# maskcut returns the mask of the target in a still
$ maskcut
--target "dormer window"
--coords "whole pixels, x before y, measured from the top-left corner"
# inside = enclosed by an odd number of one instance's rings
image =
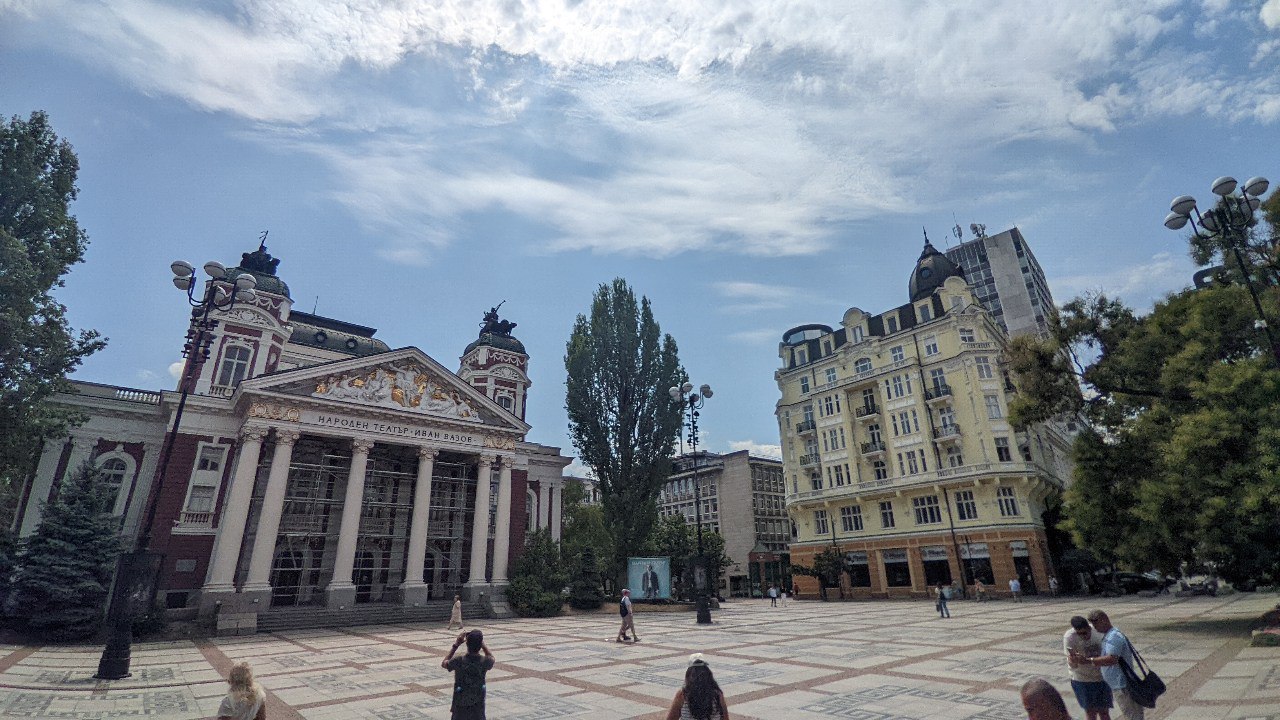
[[[807,364],[808,360],[807,351],[805,348],[797,348],[795,352],[795,361],[797,365],[802,365]]]
[[[248,348],[239,346],[231,346],[226,349],[220,370],[217,385],[224,387],[231,387],[237,385],[247,375],[251,353]]]
[[[927,304],[922,304],[919,308],[919,317],[921,322],[926,322],[932,319],[931,307]]]
[[[497,403],[505,410],[509,412],[513,412],[514,404],[513,398],[508,395],[502,395],[497,398]]]
[[[893,317],[889,317],[887,320],[887,327],[888,333],[892,334],[898,332],[898,324],[897,319]]]
[[[863,330],[861,326],[857,326],[852,329],[852,342],[856,344],[862,342],[864,339],[864,334]]]

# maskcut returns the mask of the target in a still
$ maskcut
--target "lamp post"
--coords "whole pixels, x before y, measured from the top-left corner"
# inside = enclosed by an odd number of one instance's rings
[[[687,382],[679,387],[671,387],[668,392],[672,400],[680,404],[682,413],[686,415],[689,441],[693,456],[693,480],[695,500],[695,517],[697,537],[697,561],[695,565],[695,582],[697,617],[697,624],[708,624],[712,623],[708,590],[710,583],[703,542],[700,487],[699,483],[697,447],[699,439],[698,432],[699,411],[713,394],[712,390],[708,384],[701,385],[697,393],[692,392],[694,386]],[[700,569],[702,576],[702,582],[698,583]],[[682,453],[684,444],[683,433],[681,439]]]
[[[1249,178],[1241,187],[1230,175],[1215,179],[1211,189],[1220,199],[1214,206],[1202,213],[1197,207],[1196,200],[1190,195],[1177,196],[1171,203],[1171,211],[1164,220],[1164,225],[1171,230],[1180,230],[1190,223],[1196,237],[1203,239],[1217,239],[1232,252],[1253,302],[1258,318],[1255,322],[1255,329],[1263,329],[1273,354],[1276,367],[1280,370],[1280,345],[1268,324],[1250,269],[1241,251],[1248,229],[1256,224],[1255,212],[1261,205],[1260,197],[1269,188],[1269,181],[1262,177]]]
[[[158,468],[153,478],[143,522],[132,550],[121,555],[117,568],[115,585],[108,614],[109,633],[95,679],[122,679],[130,676],[132,621],[139,613],[149,611],[155,594],[155,582],[164,556],[150,550],[152,532],[158,501],[192,384],[199,374],[198,370],[208,358],[217,321],[209,319],[212,310],[229,310],[238,302],[253,302],[256,298],[256,277],[244,271],[231,281],[227,281],[227,269],[220,263],[211,260],[202,267],[210,279],[207,283],[198,283],[194,268],[187,262],[179,260],[171,263],[173,285],[186,292],[192,309],[191,321],[183,351],[186,361],[178,386],[180,394],[173,424],[166,435]],[[204,285],[198,300],[195,293],[197,285]]]

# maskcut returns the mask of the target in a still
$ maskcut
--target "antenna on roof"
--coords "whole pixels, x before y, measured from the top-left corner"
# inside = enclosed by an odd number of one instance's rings
[[[924,240],[926,245],[930,245],[929,240],[927,234],[927,230],[923,225],[922,227],[922,232],[924,236]]]
[[[269,234],[269,230],[263,230],[260,235],[260,246],[259,250],[266,252],[265,243]]]
[[[953,221],[955,224],[952,229],[952,234],[959,242],[963,243],[963,229],[957,221],[953,212]]]
[[[318,307],[318,295],[317,295],[313,304],[313,309],[312,314],[315,315]]]

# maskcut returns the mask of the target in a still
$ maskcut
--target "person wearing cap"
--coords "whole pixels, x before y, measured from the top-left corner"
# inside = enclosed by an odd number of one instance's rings
[[[683,687],[675,692],[666,720],[730,720],[724,695],[716,682],[709,666],[700,652],[690,656]]]

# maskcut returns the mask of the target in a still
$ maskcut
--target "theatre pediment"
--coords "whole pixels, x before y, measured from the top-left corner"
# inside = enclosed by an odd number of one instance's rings
[[[400,357],[362,358],[363,362],[345,361],[288,372],[289,377],[271,376],[248,381],[248,388],[333,402],[343,405],[385,409],[457,421],[524,431],[519,420],[511,416],[478,391],[415,349],[390,353]]]

